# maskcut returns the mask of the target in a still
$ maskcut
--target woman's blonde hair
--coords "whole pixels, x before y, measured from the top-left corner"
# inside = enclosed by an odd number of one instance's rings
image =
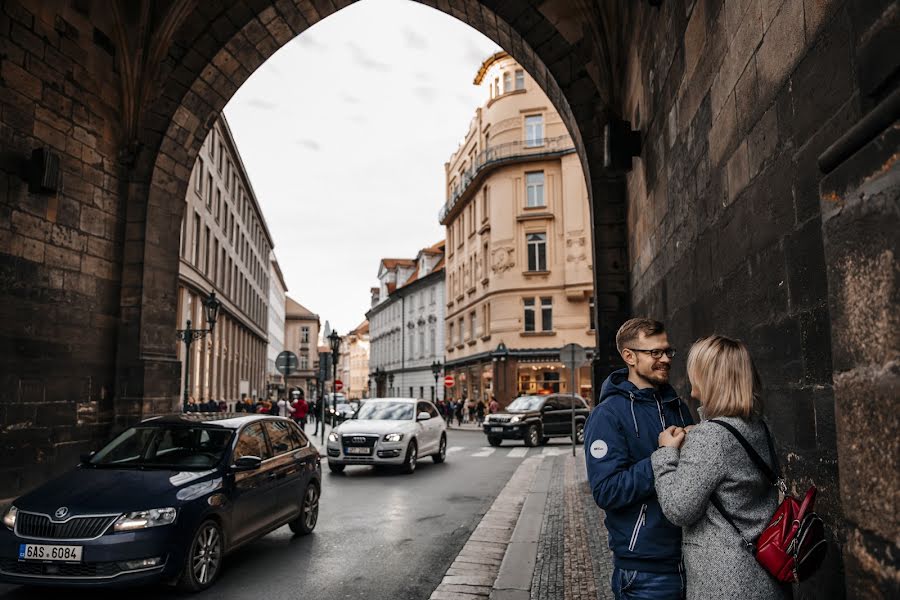
[[[699,388],[705,417],[709,419],[719,417],[736,417],[749,418],[762,413],[760,381],[746,345],[741,341],[717,335],[699,339],[691,348],[687,360],[687,372],[691,383]]]

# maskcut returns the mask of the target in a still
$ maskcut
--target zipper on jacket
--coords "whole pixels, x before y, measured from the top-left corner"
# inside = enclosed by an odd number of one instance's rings
[[[635,546],[641,529],[644,525],[646,521],[646,515],[647,505],[643,504],[634,527],[628,549],[629,551],[633,551]]]
[[[661,431],[664,431],[666,429],[666,425],[664,416],[661,405],[661,402],[658,394],[654,392],[654,399],[656,400],[661,427]]]

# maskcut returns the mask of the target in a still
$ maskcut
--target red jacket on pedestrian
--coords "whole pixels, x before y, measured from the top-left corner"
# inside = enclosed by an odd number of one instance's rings
[[[298,419],[305,419],[308,413],[309,407],[305,399],[301,398],[292,403],[292,414],[293,418]]]

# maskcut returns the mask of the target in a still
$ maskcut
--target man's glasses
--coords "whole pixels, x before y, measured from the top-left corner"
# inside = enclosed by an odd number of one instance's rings
[[[673,358],[676,353],[676,348],[654,349],[645,349],[627,348],[634,352],[640,352],[649,354],[653,359],[659,359],[664,355],[669,358]]]

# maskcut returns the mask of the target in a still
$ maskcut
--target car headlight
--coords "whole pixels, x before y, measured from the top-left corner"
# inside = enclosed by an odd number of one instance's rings
[[[521,419],[521,417],[519,416],[514,416],[510,418],[510,423],[518,423]]]
[[[114,531],[128,531],[166,525],[170,524],[174,522],[177,514],[177,509],[170,507],[154,509],[142,511],[137,511],[124,514],[114,523]]]
[[[332,442],[338,442],[340,437],[337,432],[331,431],[333,432],[329,433],[328,440]]]
[[[387,434],[383,437],[383,441],[390,442],[398,442],[402,440],[405,434],[399,433],[391,433]]]
[[[16,506],[10,506],[7,511],[3,518],[3,523],[10,529],[14,529],[18,512]]]

